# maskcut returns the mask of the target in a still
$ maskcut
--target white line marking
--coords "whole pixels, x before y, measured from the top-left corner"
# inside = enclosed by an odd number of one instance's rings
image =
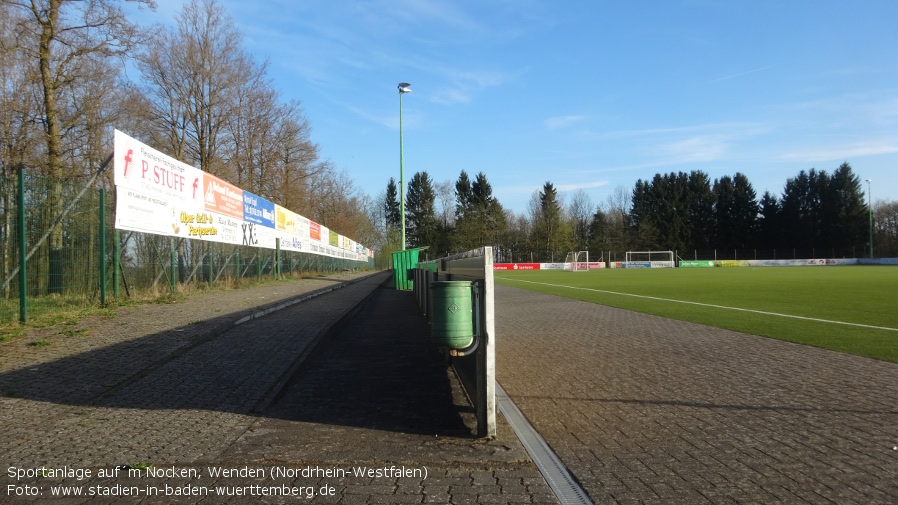
[[[671,302],[738,311],[774,316],[826,323],[889,331],[894,331],[898,332],[898,328],[884,327],[864,324],[830,320],[801,316],[777,313],[743,308],[672,299],[650,296],[596,289],[563,285],[509,278],[503,276],[503,280],[543,285],[564,288],[625,296],[661,301]]]

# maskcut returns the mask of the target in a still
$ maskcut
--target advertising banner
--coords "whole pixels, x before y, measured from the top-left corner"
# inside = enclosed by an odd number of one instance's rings
[[[243,221],[251,222],[269,228],[275,229],[275,204],[263,198],[246,191],[243,191]]]
[[[494,263],[494,270],[540,270],[541,264],[539,263]]]
[[[306,252],[366,262],[372,254],[370,249],[364,248],[364,253],[357,252],[352,241],[266,199],[245,191],[231,183],[167,156],[116,130],[114,134],[114,180],[116,187],[116,228],[160,235],[274,249],[279,241],[282,249]],[[329,243],[321,243],[322,234]]]
[[[204,173],[196,168],[169,157],[129,137],[115,129],[114,136],[114,182],[116,186],[136,190],[145,195],[169,203],[177,201],[184,205],[193,205],[202,209],[203,183]]]
[[[682,268],[711,268],[715,267],[714,261],[710,260],[681,260],[678,265]]]
[[[203,180],[204,202],[204,206],[206,210],[243,220],[244,215],[243,202],[243,195],[241,189],[217,177],[210,174],[204,174]]]

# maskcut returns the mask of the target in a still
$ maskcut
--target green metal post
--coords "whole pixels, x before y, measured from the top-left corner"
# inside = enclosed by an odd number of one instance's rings
[[[867,179],[866,182],[868,182],[868,203],[869,225],[869,234],[870,254],[870,258],[873,259],[873,226],[872,203],[872,194],[871,179]]]
[[[24,168],[19,168],[18,172],[17,189],[18,223],[19,252],[18,250],[19,262],[19,321],[24,325],[27,321],[27,289],[26,254],[27,240],[26,242],[25,213]]]
[[[121,241],[120,232],[117,228],[114,232],[114,268],[113,273],[114,295],[117,301],[120,299],[120,277],[121,260],[120,262],[121,254]]]
[[[242,274],[241,270],[240,251],[239,246],[236,251],[235,257],[236,265],[236,273],[237,271],[236,279],[239,286],[239,282],[240,284]]]
[[[106,290],[107,286],[106,273],[106,237],[105,214],[105,188],[100,188],[99,195],[99,224],[100,228],[99,232],[100,252],[99,256],[100,258],[100,301],[101,305],[106,305]]]
[[[400,199],[401,225],[401,240],[402,250],[406,250],[406,225],[405,221],[404,182],[403,138],[402,127],[402,98],[403,92],[400,86],[399,97],[399,125],[400,147],[400,181],[399,185]]]
[[[280,280],[281,266],[281,255],[280,242],[280,238],[276,238],[275,260],[274,271],[274,276],[276,280]]]
[[[212,249],[213,249],[212,243],[209,243],[207,254],[208,256],[208,285],[211,287],[213,284],[213,278],[214,274],[213,261]]]
[[[170,242],[170,269],[171,267],[170,284],[171,291],[173,294],[176,292],[177,284],[177,260],[176,239],[171,237]]]

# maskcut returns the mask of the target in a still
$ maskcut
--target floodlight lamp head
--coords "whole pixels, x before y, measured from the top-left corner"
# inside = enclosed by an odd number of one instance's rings
[[[398,84],[398,89],[400,94],[406,93],[410,93],[412,91],[409,86],[411,85],[408,83],[403,82]]]
[[[872,182],[871,179],[866,179],[866,183],[867,181],[868,183]]]

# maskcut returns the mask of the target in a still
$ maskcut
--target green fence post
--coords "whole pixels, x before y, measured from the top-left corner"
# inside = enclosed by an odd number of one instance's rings
[[[23,324],[27,322],[27,299],[26,250],[27,244],[25,222],[24,168],[18,168],[17,192],[18,220],[19,256],[19,321]]]
[[[235,257],[236,265],[236,273],[237,271],[236,279],[238,286],[239,286],[241,279],[242,274],[241,269],[240,250],[239,245],[236,251],[236,259]]]
[[[121,239],[119,229],[114,229],[114,267],[113,274],[114,296],[118,301],[120,298],[120,278],[119,280],[121,264],[120,260],[121,256]]]
[[[106,240],[105,217],[105,188],[100,188],[99,195],[99,224],[100,228],[99,232],[100,252],[99,256],[100,272],[100,301],[101,305],[106,305],[106,292],[107,284],[105,272],[106,264]]]
[[[170,264],[171,271],[170,282],[170,286],[172,294],[176,293],[177,285],[177,260],[178,255],[176,247],[176,239],[171,237],[170,242]]]
[[[274,276],[276,280],[280,280],[281,262],[280,238],[276,238],[276,243],[274,263]]]
[[[210,241],[207,251],[208,261],[208,286],[211,287],[213,286],[213,278],[214,274],[213,261],[213,245]]]

